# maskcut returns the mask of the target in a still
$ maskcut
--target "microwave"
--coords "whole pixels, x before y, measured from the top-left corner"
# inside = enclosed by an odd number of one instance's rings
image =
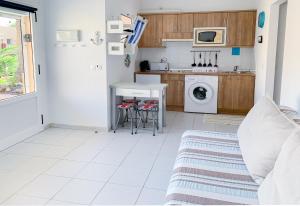
[[[193,46],[198,47],[211,47],[226,46],[227,28],[225,27],[203,27],[201,28],[194,28],[194,35]]]

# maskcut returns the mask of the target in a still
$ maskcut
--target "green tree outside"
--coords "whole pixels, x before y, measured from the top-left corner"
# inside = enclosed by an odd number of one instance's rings
[[[17,76],[16,74],[18,70],[19,65],[18,56],[18,48],[15,46],[11,46],[7,48],[0,49],[0,86],[12,87],[16,85],[17,81]]]

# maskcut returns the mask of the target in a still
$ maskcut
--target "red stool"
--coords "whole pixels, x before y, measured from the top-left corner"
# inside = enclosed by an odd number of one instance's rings
[[[134,105],[135,113],[135,117],[137,120],[137,107],[141,101],[141,100],[135,98],[133,99],[127,99],[123,100],[123,103],[127,103],[132,104]],[[128,111],[127,109],[126,111],[125,118],[127,122],[129,121],[128,116],[129,116]],[[136,125],[137,127],[137,122]]]
[[[155,136],[156,129],[158,129],[158,106],[155,104],[143,104],[138,107],[138,112],[140,116],[136,130],[135,134],[136,133],[137,134],[141,123],[143,123],[145,128],[146,119],[144,118],[144,114],[142,113],[146,112],[147,116],[149,112],[152,114],[153,126],[153,136]]]
[[[133,109],[135,105],[132,103],[123,103],[118,105],[117,106],[117,107],[119,111],[119,112],[116,124],[114,128],[114,133],[116,133],[117,128],[118,130],[119,121],[120,123],[121,114],[124,114],[124,110],[126,112],[126,116],[124,117],[122,121],[122,125],[124,126],[124,123],[127,115],[127,119],[128,119],[130,119],[131,123],[131,133],[133,136],[133,120],[132,109]],[[129,114],[130,114],[130,118],[129,118]]]
[[[159,104],[159,100],[145,100],[144,103],[147,104],[153,104],[158,105]]]
[[[146,100],[145,99],[144,104],[156,105],[157,107],[157,111],[158,109],[159,100]],[[148,112],[146,112],[146,120],[144,121],[148,122]]]

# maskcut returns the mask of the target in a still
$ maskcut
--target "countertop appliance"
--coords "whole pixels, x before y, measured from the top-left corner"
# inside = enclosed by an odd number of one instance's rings
[[[226,46],[227,28],[225,27],[204,27],[200,28],[194,28],[194,37],[193,46],[196,47],[211,47],[222,46]]]
[[[217,114],[218,92],[218,76],[195,75],[186,75],[185,80],[185,103],[184,108],[185,112],[205,113],[216,114]]]
[[[167,62],[151,62],[150,65],[150,69],[153,71],[169,71],[169,63]]]

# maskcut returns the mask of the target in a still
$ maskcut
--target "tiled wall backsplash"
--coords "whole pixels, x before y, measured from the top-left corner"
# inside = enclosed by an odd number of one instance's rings
[[[139,49],[140,61],[144,60],[148,60],[151,62],[159,62],[163,57],[167,57],[171,69],[179,69],[190,68],[193,61],[193,53],[189,52],[192,50],[206,50],[213,51],[220,50],[219,58],[218,63],[221,70],[225,71],[229,71],[233,70],[234,66],[239,66],[241,70],[248,70],[255,71],[255,67],[254,48],[241,48],[241,52],[240,56],[232,56],[232,48],[192,48],[192,42],[166,42],[166,48],[155,48]],[[199,62],[199,55],[197,54],[196,60],[196,64],[200,63]],[[214,59],[214,55],[212,55],[212,64],[214,65],[215,61]],[[207,56],[207,63],[208,61],[208,54]]]

